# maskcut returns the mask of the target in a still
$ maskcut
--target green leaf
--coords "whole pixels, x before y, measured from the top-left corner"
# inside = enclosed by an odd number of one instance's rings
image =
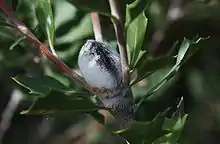
[[[62,36],[57,38],[56,40],[56,44],[71,43],[79,41],[80,39],[84,39],[90,37],[93,32],[92,26],[92,22],[90,18],[90,15],[87,15],[81,19],[78,25],[70,29],[66,34]]]
[[[51,51],[55,54],[54,45],[54,36],[55,30],[53,14],[51,3],[51,0],[37,0],[35,6],[36,16],[39,22],[39,24],[42,29],[47,37]]]
[[[50,91],[52,92],[48,93],[46,97],[37,99],[29,109],[21,112],[21,114],[37,115],[41,114],[42,115],[56,115],[69,114],[75,112],[93,112],[99,109],[100,109],[100,107],[96,105],[85,96],[89,96],[83,93],[77,92],[70,94],[72,95],[67,95],[62,92],[56,91]]]
[[[177,107],[176,113],[175,111],[173,115],[170,119],[165,119],[165,121],[163,127],[164,130],[167,130],[172,131],[168,134],[167,134],[155,141],[156,144],[165,143],[178,143],[185,123],[188,115],[184,113],[184,108],[183,97],[182,97]]]
[[[182,96],[177,106],[176,110],[172,115],[170,119],[166,119],[164,124],[163,129],[167,130],[171,130],[173,129],[175,130],[179,128],[176,128],[180,126],[174,126],[176,125],[178,120],[183,118],[185,114],[184,111],[184,103],[183,98]]]
[[[159,81],[147,92],[139,102],[137,105],[137,109],[143,101],[148,98],[148,99],[152,98],[150,97],[153,96],[154,92],[155,93],[161,88],[166,85],[168,81],[175,76],[179,67],[178,65],[174,65]]]
[[[143,54],[139,57],[139,58],[135,66],[136,77],[133,81],[132,79],[131,85],[132,85],[142,80],[148,76],[152,74],[158,70],[163,69],[161,68],[165,68],[170,64],[171,64],[175,61],[176,57],[177,56],[171,56],[176,48],[177,48],[178,41],[176,41],[168,53],[164,56],[159,57],[155,58],[149,58],[148,53],[147,51],[141,53]]]
[[[117,134],[118,134],[124,138],[130,143],[132,144],[135,143],[140,144],[144,142],[145,141],[149,142],[156,139],[162,135],[163,135],[168,132],[167,131],[163,131],[162,128],[165,118],[166,112],[167,114],[168,109],[163,112],[158,114],[152,121],[146,122],[133,122],[131,126],[128,130],[118,131],[114,132]]]
[[[176,63],[178,66],[180,64],[184,57],[191,44],[191,40],[189,40],[185,38],[184,39],[182,43],[178,52]]]
[[[51,77],[45,75],[40,77],[29,77],[21,75],[19,75],[13,78],[12,79],[16,82],[30,91],[30,94],[37,94],[41,96],[44,96],[48,94],[50,90],[64,91],[68,91],[72,90],[70,89],[66,86],[61,83],[55,79]]]
[[[151,4],[152,0],[136,0],[130,4],[129,3],[126,7],[126,20],[125,27],[127,28],[132,21],[138,17],[138,14],[139,16],[141,12],[142,13],[147,7],[148,6]]]
[[[146,29],[147,27],[147,23],[148,19],[145,17],[145,13],[143,12],[128,26],[127,33],[127,46],[129,50],[129,63],[131,67],[134,67],[135,65],[142,47],[145,36]]]
[[[183,63],[187,61],[185,60],[187,60],[199,50],[199,47],[195,47],[198,45],[195,45],[204,40],[206,40],[210,38],[210,37],[203,38],[201,37],[196,36],[193,40],[191,40],[184,38],[184,39],[180,47],[177,57],[176,65],[180,65],[185,64]]]
[[[149,98],[147,99],[152,98],[148,96],[150,96],[157,92],[160,88],[164,86],[168,81],[176,75],[179,69],[186,61],[187,60],[197,51],[198,51],[198,48],[195,49],[196,44],[198,44],[201,40],[205,40],[209,38],[197,38],[197,37],[190,41],[191,40],[184,39],[182,43],[178,52],[176,63],[164,76],[161,80],[156,83],[143,97],[139,102],[137,105],[137,109],[141,103],[146,99]]]
[[[131,82],[131,86],[132,85],[140,81],[154,72],[159,69],[164,68],[169,64],[175,60],[175,57],[171,57],[165,56],[166,57],[161,57],[154,59],[149,59],[144,61],[142,65],[141,65],[136,69],[137,75],[136,79],[135,79]]]
[[[156,85],[151,88],[147,93],[145,96],[145,97],[149,99],[152,98],[148,96],[150,96],[157,92],[159,89],[166,85],[169,80],[175,76],[177,71],[176,70],[177,66],[176,65],[172,67],[161,80],[157,83],[156,84]]]
[[[133,69],[140,67],[144,62],[147,62],[145,61],[149,58],[148,57],[149,54],[147,50],[143,50],[145,51],[140,51],[139,58],[138,56],[137,63],[136,62],[135,67]]]

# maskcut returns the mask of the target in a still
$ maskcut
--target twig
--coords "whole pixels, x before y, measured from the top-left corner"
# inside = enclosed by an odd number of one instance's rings
[[[103,41],[103,39],[101,27],[99,16],[97,12],[92,12],[91,15],[92,22],[93,26],[93,30],[95,38],[97,41]]]
[[[122,67],[123,81],[124,86],[128,86],[129,84],[129,70],[128,61],[126,45],[124,33],[124,28],[122,23],[122,19],[120,14],[119,11],[118,1],[116,0],[109,0],[109,3],[111,11],[111,15],[113,16],[112,21],[113,22],[116,35],[118,45],[120,54],[121,63]]]
[[[0,0],[0,7],[7,16],[9,20],[10,20],[14,27],[18,30],[31,41],[32,41],[39,50],[51,61],[64,73],[71,77],[75,82],[79,84],[88,89],[89,89],[89,87],[82,76],[78,75],[80,74],[75,70],[70,69],[69,67],[62,62],[59,58],[55,56],[48,50],[47,46],[46,46],[38,40],[30,30],[26,27],[24,23],[23,23],[18,19],[16,17],[13,11],[4,1],[5,0]]]

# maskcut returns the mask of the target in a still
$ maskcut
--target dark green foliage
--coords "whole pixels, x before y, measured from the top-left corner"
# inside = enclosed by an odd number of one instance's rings
[[[126,42],[129,60],[129,65],[131,69],[131,77],[130,86],[133,92],[136,105],[135,111],[136,117],[130,128],[117,131],[99,133],[98,136],[93,133],[90,143],[102,143],[106,140],[110,143],[126,141],[132,144],[158,144],[165,143],[169,144],[184,143],[188,144],[195,143],[218,143],[218,138],[212,135],[219,135],[219,77],[220,67],[219,20],[220,6],[217,1],[211,5],[209,1],[186,1],[178,7],[184,12],[182,16],[174,21],[167,21],[167,13],[173,1],[151,0],[124,0],[120,2],[120,8],[122,15],[125,29],[124,33]],[[91,116],[98,122],[105,126],[105,121],[102,115],[97,111],[104,109],[93,95],[75,83],[68,77],[61,73],[34,47],[32,43],[22,36],[12,27],[6,23],[6,18],[1,10],[0,21],[0,73],[7,73],[7,71],[14,71],[6,77],[11,77],[14,81],[11,89],[19,89],[25,97],[25,101],[32,104],[18,112],[28,116],[50,116],[57,120],[61,125],[67,121],[71,121],[68,126],[78,122],[79,123]],[[94,11],[99,12],[102,26],[105,29],[103,34],[104,40],[116,48],[116,38],[107,39],[115,35],[111,25],[111,15],[108,0],[66,0],[62,1],[58,0],[38,0],[33,2],[28,0],[20,0],[16,2],[12,1],[7,1],[13,8],[16,14],[42,42],[48,43],[51,51],[56,53],[69,67],[77,68],[77,61],[78,53],[82,45],[89,39],[94,38],[92,28],[90,13]],[[152,43],[156,31],[161,32],[163,37],[156,47]],[[89,131],[84,123],[81,129]]]

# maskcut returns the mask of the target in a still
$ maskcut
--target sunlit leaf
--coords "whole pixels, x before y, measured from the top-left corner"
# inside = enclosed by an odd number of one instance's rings
[[[141,12],[142,13],[147,7],[148,6],[151,4],[152,0],[136,0],[130,4],[129,3],[126,7],[126,20],[125,27],[127,28],[132,21],[138,17],[138,14],[139,16]]]
[[[53,53],[55,54],[54,45],[54,36],[55,30],[53,14],[51,0],[37,0],[35,6],[36,16],[39,22],[39,24],[47,37],[49,44],[50,47]]]
[[[133,21],[132,22],[128,27],[127,32],[127,46],[129,50],[129,63],[131,67],[135,67],[133,66],[135,65],[143,44],[145,36],[145,34],[147,26],[147,18],[145,17],[145,13],[143,12]]]
[[[176,64],[180,64],[184,57],[191,44],[191,41],[185,38],[184,39],[180,47],[179,51],[177,55],[178,55],[177,58]]]

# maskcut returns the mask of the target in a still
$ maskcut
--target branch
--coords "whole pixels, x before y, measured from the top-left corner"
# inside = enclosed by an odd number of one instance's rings
[[[95,38],[95,40],[99,41],[103,41],[103,39],[101,27],[99,16],[97,12],[92,12],[91,15],[92,22],[93,26],[93,30]]]
[[[113,22],[116,35],[118,45],[120,54],[121,63],[122,67],[123,81],[124,86],[128,86],[129,84],[129,70],[128,61],[126,45],[124,33],[124,29],[123,27],[121,15],[120,16],[118,2],[117,0],[109,0],[110,10],[111,8],[111,14],[113,17],[112,22]]]
[[[71,77],[75,82],[88,89],[89,89],[89,87],[87,83],[85,81],[83,77],[79,75],[79,73],[75,70],[70,69],[69,67],[62,62],[62,60],[61,60],[50,52],[50,50],[48,50],[47,46],[46,46],[37,39],[32,32],[28,29],[24,23],[23,23],[18,19],[16,17],[13,11],[4,1],[5,0],[0,0],[0,7],[7,16],[9,20],[10,20],[12,24],[21,34],[25,36],[31,41],[35,44],[35,45],[41,52],[43,54],[59,68],[60,70],[61,71]]]

